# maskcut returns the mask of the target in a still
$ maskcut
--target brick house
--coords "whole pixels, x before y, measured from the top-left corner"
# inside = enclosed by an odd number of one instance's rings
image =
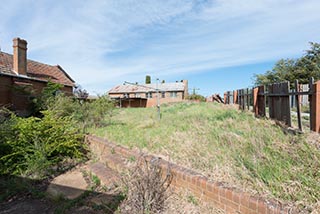
[[[182,80],[181,82],[165,83],[153,84],[133,85],[135,84],[118,85],[112,88],[108,93],[111,98],[117,100],[121,108],[122,107],[153,107],[157,105],[159,95],[159,104],[175,102],[180,102],[186,99],[188,95],[188,80]]]
[[[30,102],[31,97],[40,93],[47,84],[49,80],[56,83],[63,85],[61,91],[67,94],[72,94],[75,83],[73,79],[66,73],[60,65],[56,65],[54,66],[42,63],[27,59],[27,42],[19,38],[13,38],[13,55],[0,51],[0,106],[5,106],[15,111],[21,115],[28,115]]]

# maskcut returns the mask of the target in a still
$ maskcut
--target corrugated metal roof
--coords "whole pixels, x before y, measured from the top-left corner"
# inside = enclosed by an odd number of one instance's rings
[[[153,84],[132,85],[128,84],[124,85],[118,85],[109,90],[109,93],[134,93],[134,92],[138,93],[155,92],[157,88],[157,84],[153,83]],[[184,91],[184,83],[182,82],[176,82],[174,83],[159,83],[158,86],[159,91]]]

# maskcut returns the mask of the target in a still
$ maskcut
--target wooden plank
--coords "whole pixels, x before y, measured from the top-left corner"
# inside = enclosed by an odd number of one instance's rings
[[[256,117],[260,116],[259,115],[258,96],[258,92],[259,88],[257,87],[252,89],[253,99],[253,111]]]
[[[290,97],[289,95],[286,97],[282,97],[282,103],[281,103],[283,111],[282,117],[282,121],[284,121],[286,125],[290,126],[291,128],[291,114],[290,101]],[[284,82],[283,84],[282,82],[281,91],[283,93],[289,93],[290,87],[290,83],[288,82]]]
[[[250,99],[249,88],[245,89],[247,90],[247,107],[249,111],[250,109]]]
[[[302,131],[302,127],[301,114],[301,105],[299,97],[299,95],[296,95],[296,104],[297,110],[298,126],[300,131]],[[297,93],[300,90],[298,82],[298,80],[295,80],[295,89]]]
[[[270,118],[274,118],[274,114],[273,113],[274,109],[273,102],[274,97],[268,96],[268,102],[269,112],[269,116]],[[273,93],[273,85],[271,84],[272,85],[268,85],[268,93],[271,94]]]
[[[283,94],[277,93],[279,94],[275,93],[272,94],[268,93],[259,93],[259,95],[272,96],[283,96],[292,95],[294,96],[298,94],[299,95],[312,95],[308,92],[310,91],[303,91],[299,92],[290,92],[287,94]]]
[[[309,104],[310,116],[309,118],[310,130],[313,130],[314,129],[313,124],[313,120],[315,116],[314,113],[312,106],[313,108],[312,97],[313,99],[313,95],[314,91],[313,93],[314,78],[312,76],[309,80]]]
[[[242,106],[242,110],[245,110],[245,104],[246,100],[245,95],[245,91],[246,90],[242,89],[242,100],[243,98]]]
[[[274,110],[273,115],[274,113],[274,119],[279,120],[277,121],[281,121],[281,103],[282,97],[280,97],[276,96],[278,97],[273,97],[274,106]],[[276,93],[281,93],[281,83],[275,83],[277,84],[273,84],[273,91]]]
[[[263,95],[259,95],[260,93],[264,93],[265,89],[265,86],[259,86],[258,89],[257,104],[258,102],[258,115],[262,117],[265,117],[266,116],[266,112],[265,107],[266,107],[265,96]]]
[[[233,102],[234,104],[238,104],[238,97],[237,90],[234,90],[233,93],[233,99],[234,97]]]

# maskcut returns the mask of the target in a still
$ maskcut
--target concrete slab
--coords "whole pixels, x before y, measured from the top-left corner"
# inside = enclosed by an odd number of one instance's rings
[[[50,184],[47,189],[47,193],[52,197],[57,197],[61,196],[68,199],[74,199],[78,197],[82,194],[84,193],[88,186],[88,185],[83,176],[82,172],[78,169],[77,170],[71,171],[61,175],[55,178],[54,179]]]

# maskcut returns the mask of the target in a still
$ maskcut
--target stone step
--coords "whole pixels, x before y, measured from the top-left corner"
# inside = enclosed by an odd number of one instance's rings
[[[120,172],[127,168],[127,164],[128,160],[124,158],[117,154],[110,154],[103,156],[103,160],[105,164],[105,165],[118,172]]]
[[[92,163],[88,165],[88,170],[97,176],[100,180],[102,184],[107,186],[111,186],[119,182],[120,180],[119,174],[115,171],[109,167],[107,165],[100,162],[95,162],[97,163]]]

